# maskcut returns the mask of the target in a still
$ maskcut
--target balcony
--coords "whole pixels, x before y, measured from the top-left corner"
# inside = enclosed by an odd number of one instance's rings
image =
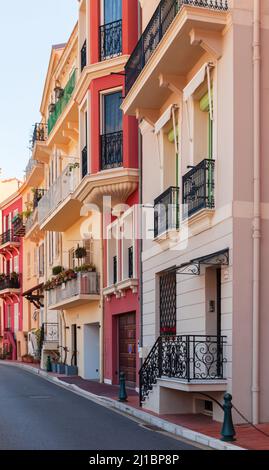
[[[86,273],[78,273],[76,278],[69,281],[65,283],[60,286],[48,291],[48,305],[50,310],[67,309],[75,307],[86,304],[92,301],[100,301],[100,277],[98,273],[94,272],[88,272]]]
[[[50,114],[48,121],[48,135],[49,137],[51,133],[60,117],[64,111],[70,101],[74,91],[76,84],[76,80],[77,70],[75,69],[71,75],[71,76],[66,86],[63,91],[62,95],[54,105],[53,108],[54,108]]]
[[[14,235],[14,233],[13,229],[11,229],[7,231],[0,235],[0,254],[4,255],[9,254],[14,250],[18,253],[18,251],[20,244],[20,238]]]
[[[212,211],[215,207],[215,200],[214,191],[215,187],[214,178],[215,160],[205,159],[183,176],[183,197],[184,213],[183,217],[186,219],[203,210]]]
[[[63,232],[79,219],[81,204],[75,199],[73,194],[79,183],[80,179],[80,172],[78,163],[74,163],[67,166],[61,175],[53,184],[39,202],[38,207],[38,221],[41,229],[48,231],[56,231]]]
[[[43,163],[37,161],[32,158],[30,158],[30,159],[25,170],[25,178],[28,184],[28,185],[32,187],[37,186],[41,183],[44,178],[44,167]]]
[[[167,379],[173,380],[173,388],[185,391],[195,391],[210,390],[212,383],[212,390],[225,389],[226,380],[224,370],[224,365],[226,361],[224,354],[224,347],[226,343],[226,336],[180,335],[182,336],[163,336],[159,337],[144,363],[140,371],[140,400],[141,404],[146,401],[153,386],[157,384],[158,380]]]
[[[158,238],[160,236],[165,234],[169,231],[179,229],[180,218],[179,195],[180,191],[178,187],[170,187],[154,201],[154,238]]]
[[[118,20],[101,26],[100,29],[100,61],[102,61],[116,57],[122,54],[122,20]]]
[[[0,275],[0,298],[4,299],[9,298],[13,296],[18,296],[20,293],[20,283],[19,276],[7,275]]]
[[[32,143],[33,147],[37,142],[44,142],[47,140],[48,136],[48,128],[46,123],[36,123],[34,127],[33,137],[32,139]]]
[[[224,0],[161,0],[150,21],[137,44],[125,67],[126,78],[125,83],[126,97],[122,106],[125,113],[135,115],[140,108],[159,110],[169,97],[169,91],[165,85],[170,80],[164,77],[174,77],[174,85],[179,88],[180,80],[188,74],[205,53],[203,46],[208,41],[207,47],[218,54],[221,50],[222,38],[222,33],[227,23],[228,2]],[[218,43],[218,51],[214,49]]]
[[[84,69],[87,65],[87,42],[86,39],[81,50],[81,54],[80,52],[81,58],[80,56],[81,64],[81,71],[82,73]]]
[[[32,160],[37,161],[39,164],[44,163],[48,163],[49,159],[49,151],[47,147],[48,132],[48,128],[46,123],[36,123],[34,127],[34,130],[32,138]],[[39,184],[41,183],[36,183]]]
[[[123,165],[123,131],[113,133],[109,134],[105,134],[101,136],[101,169],[104,170],[120,167]]]

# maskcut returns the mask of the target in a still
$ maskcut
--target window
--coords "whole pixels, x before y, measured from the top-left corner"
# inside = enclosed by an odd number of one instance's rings
[[[132,279],[136,277],[135,260],[135,248],[134,217],[134,211],[132,207],[122,216],[120,220],[121,230],[121,253],[122,275],[122,280]]]
[[[82,156],[81,154],[82,162],[82,166],[81,164],[82,172],[82,178],[84,178],[88,173],[89,175],[88,155],[88,114],[85,110],[82,113]]]
[[[9,304],[7,304],[7,316],[6,321],[8,331],[9,329],[10,331],[12,323],[11,320],[11,305]]]
[[[114,221],[107,229],[107,286],[109,287],[115,284],[120,281],[120,274],[119,270],[120,266],[118,261],[119,249],[119,225],[118,221]]]
[[[20,304],[16,303],[14,305],[14,331],[15,333],[19,331],[19,305]]]
[[[19,273],[19,257],[17,256],[15,256],[13,260],[13,268],[14,272]]]
[[[39,246],[39,252],[38,256],[39,260],[39,277],[43,277],[44,275],[44,244],[43,244]]]
[[[101,148],[101,167],[103,170],[122,166],[123,160],[123,143],[122,122],[123,124],[122,112],[120,108],[122,97],[122,91],[103,95],[102,100],[102,118],[103,116],[102,125]]]
[[[104,24],[108,24],[119,20],[122,18],[122,0],[104,0]]]

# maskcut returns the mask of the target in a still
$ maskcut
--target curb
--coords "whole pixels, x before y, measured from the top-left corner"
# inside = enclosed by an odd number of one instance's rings
[[[202,445],[214,450],[247,450],[243,448],[217,439],[170,422],[141,410],[140,410],[106,397],[96,395],[90,392],[88,392],[73,384],[69,384],[62,381],[57,377],[52,376],[45,371],[34,368],[28,365],[16,363],[9,363],[5,361],[0,361],[0,364],[20,368],[40,377],[60,387],[70,391],[78,395],[94,402],[102,406],[122,412],[146,423],[154,426],[162,430],[178,437],[181,437],[195,443]]]

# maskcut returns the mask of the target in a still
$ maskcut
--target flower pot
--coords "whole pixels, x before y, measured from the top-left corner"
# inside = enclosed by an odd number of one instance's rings
[[[57,364],[57,373],[61,375],[64,375],[65,373],[65,365],[63,364]]]
[[[70,366],[66,365],[65,368],[65,375],[70,376],[77,376],[78,374],[78,367],[74,366]]]

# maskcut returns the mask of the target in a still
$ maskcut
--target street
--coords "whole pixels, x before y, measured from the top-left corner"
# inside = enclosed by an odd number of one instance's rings
[[[16,367],[0,365],[0,450],[179,450],[193,450],[195,447],[162,433],[146,429],[137,422],[57,386],[43,379]]]

